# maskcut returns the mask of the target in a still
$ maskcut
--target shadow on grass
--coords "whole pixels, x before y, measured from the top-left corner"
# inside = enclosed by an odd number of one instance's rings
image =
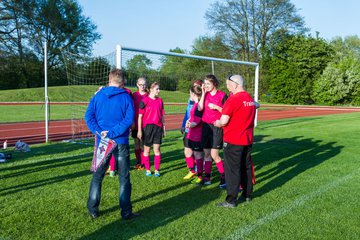
[[[167,199],[156,204],[141,210],[141,217],[131,220],[126,221],[120,219],[103,227],[88,235],[79,239],[129,239],[133,237],[141,235],[168,224],[206,205],[220,196],[220,191],[215,191],[212,189],[206,189],[195,188]],[[176,237],[169,233],[168,237],[176,239]],[[156,236],[152,236],[150,238],[156,238]]]
[[[58,176],[40,180],[26,183],[6,188],[0,189],[0,196],[4,196],[22,191],[28,190],[41,187],[46,185],[58,183],[64,181],[66,181],[91,174],[90,170],[83,170],[85,171],[81,171],[63,175]]]
[[[92,153],[86,153],[88,154],[75,155],[77,156],[60,158],[38,162],[33,164],[26,164],[26,166],[23,165],[10,168],[6,170],[10,170],[14,171],[8,174],[0,175],[0,179],[13,178],[11,177],[25,176],[25,175],[34,173],[39,172],[50,169],[55,170],[56,168],[69,166],[78,164],[80,163],[89,162],[89,167],[90,165],[90,161],[92,157]]]
[[[290,180],[309,169],[313,168],[340,153],[343,146],[336,145],[336,142],[324,142],[320,140],[316,140],[309,138],[304,138],[301,136],[295,136],[290,138],[273,139],[266,141],[262,140],[254,145],[253,157],[255,168],[255,172],[258,183],[263,181],[267,183],[257,189],[255,184],[254,191],[254,197],[259,197],[275,189],[280,187]],[[260,170],[270,164],[273,164],[274,166],[264,171]],[[258,139],[265,139],[266,136],[257,136]]]
[[[68,157],[63,160],[57,160],[51,159],[52,155],[58,154],[61,152],[66,153],[79,150],[84,149],[84,145],[79,144],[65,143],[57,143],[55,144],[48,144],[43,146],[39,146],[31,147],[31,152],[19,152],[9,151],[6,153],[12,153],[13,156],[11,160],[9,160],[8,164],[14,163],[18,163],[22,165],[19,165],[1,168],[0,167],[1,171],[14,170],[32,168],[35,166],[42,166],[54,164],[54,161],[60,162],[69,159]],[[39,160],[39,162],[25,163],[27,164],[21,164],[22,161],[27,160],[32,157],[36,157],[37,159],[41,159],[44,155],[49,157],[50,160]],[[92,152],[90,150],[91,154],[92,156]],[[88,154],[83,154],[86,155]]]

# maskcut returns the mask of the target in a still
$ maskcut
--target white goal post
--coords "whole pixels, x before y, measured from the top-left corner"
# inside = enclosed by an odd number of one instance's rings
[[[165,107],[169,107],[172,113],[184,113],[184,108],[179,106],[186,105],[187,98],[185,96],[190,86],[191,81],[198,79],[202,79],[207,75],[211,73],[215,75],[221,81],[220,89],[225,90],[225,80],[229,74],[241,74],[245,80],[245,88],[253,97],[258,102],[259,71],[259,64],[254,62],[250,62],[194,55],[172,52],[164,52],[126,47],[118,45],[114,51],[104,56],[80,56],[64,50],[62,54],[64,60],[69,86],[69,96],[71,104],[71,122],[73,138],[88,137],[89,133],[83,119],[85,112],[88,99],[96,90],[100,86],[105,86],[108,81],[108,74],[111,69],[116,67],[123,70],[127,81],[126,86],[136,90],[136,82],[139,77],[145,77],[151,82],[155,81],[159,82],[162,90],[173,92],[175,94],[170,94],[173,100],[165,103]],[[255,127],[257,124],[257,113],[255,119]]]
[[[214,62],[228,63],[235,64],[250,66],[254,67],[254,75],[253,98],[257,103],[259,99],[258,97],[259,79],[259,64],[260,63],[226,59],[210,57],[193,55],[177,53],[173,52],[165,52],[149,50],[140,49],[120,46],[121,45],[116,45],[116,67],[120,69],[124,66],[125,59],[124,58],[124,52],[132,52],[140,54],[149,54],[163,56],[167,56],[192,59],[210,61],[211,63],[211,71],[215,76]],[[255,123],[255,127],[257,124],[257,115],[258,111],[256,110]],[[231,74],[241,74],[239,73],[235,72]]]

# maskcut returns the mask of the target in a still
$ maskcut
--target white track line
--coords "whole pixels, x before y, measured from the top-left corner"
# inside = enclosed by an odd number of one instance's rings
[[[291,212],[294,208],[299,207],[308,201],[325,192],[334,188],[344,182],[348,181],[355,176],[359,175],[359,169],[356,170],[343,177],[331,182],[328,184],[319,188],[315,191],[312,192],[297,199],[290,204],[276,211],[274,211],[267,215],[259,219],[253,224],[249,224],[243,227],[238,229],[232,234],[224,239],[242,239],[246,238],[249,234],[257,228],[270,222],[275,220],[280,217]]]
[[[360,109],[356,108],[348,108],[350,109],[344,108],[326,108],[316,107],[318,108],[314,107],[298,107],[295,109],[304,110],[322,110],[339,111],[360,111]]]

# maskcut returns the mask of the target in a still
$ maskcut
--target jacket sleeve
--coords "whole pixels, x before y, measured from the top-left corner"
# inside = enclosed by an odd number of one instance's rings
[[[96,134],[97,131],[100,134],[102,130],[98,124],[98,123],[96,119],[94,104],[94,98],[96,97],[93,97],[90,101],[89,103],[84,117],[87,125],[90,131],[94,134]]]
[[[189,98],[187,105],[186,111],[184,115],[184,118],[183,119],[181,128],[185,128],[186,122],[189,118],[190,117],[190,113],[189,115],[191,107],[189,109],[190,104],[191,105],[191,101]]]
[[[126,98],[126,104],[124,104],[125,110],[124,108],[125,115],[122,121],[118,124],[111,128],[107,134],[107,136],[111,139],[118,137],[125,133],[125,132],[129,130],[129,129],[132,125],[134,120],[134,107],[133,102],[130,96],[128,94]]]

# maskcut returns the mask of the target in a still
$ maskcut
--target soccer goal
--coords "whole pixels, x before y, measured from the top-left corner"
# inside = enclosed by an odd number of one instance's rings
[[[70,87],[69,94],[70,101],[72,105],[72,129],[74,138],[85,137],[89,135],[87,128],[83,120],[88,101],[100,86],[105,86],[108,81],[108,74],[111,69],[115,67],[123,70],[126,78],[126,87],[136,92],[136,82],[139,77],[145,77],[150,83],[157,81],[160,85],[161,91],[161,96],[164,100],[166,114],[184,114],[188,97],[188,91],[193,80],[202,79],[209,74],[213,74],[221,81],[220,89],[227,91],[225,85],[225,81],[228,75],[233,74],[240,74],[244,77],[246,89],[258,102],[259,63],[249,62],[201,56],[172,52],[163,52],[125,47],[117,46],[115,51],[105,56],[97,57],[87,57],[75,55],[65,51],[63,53],[63,57],[65,61],[68,81]],[[179,118],[179,128],[182,120]],[[84,95],[88,98],[84,100]]]

